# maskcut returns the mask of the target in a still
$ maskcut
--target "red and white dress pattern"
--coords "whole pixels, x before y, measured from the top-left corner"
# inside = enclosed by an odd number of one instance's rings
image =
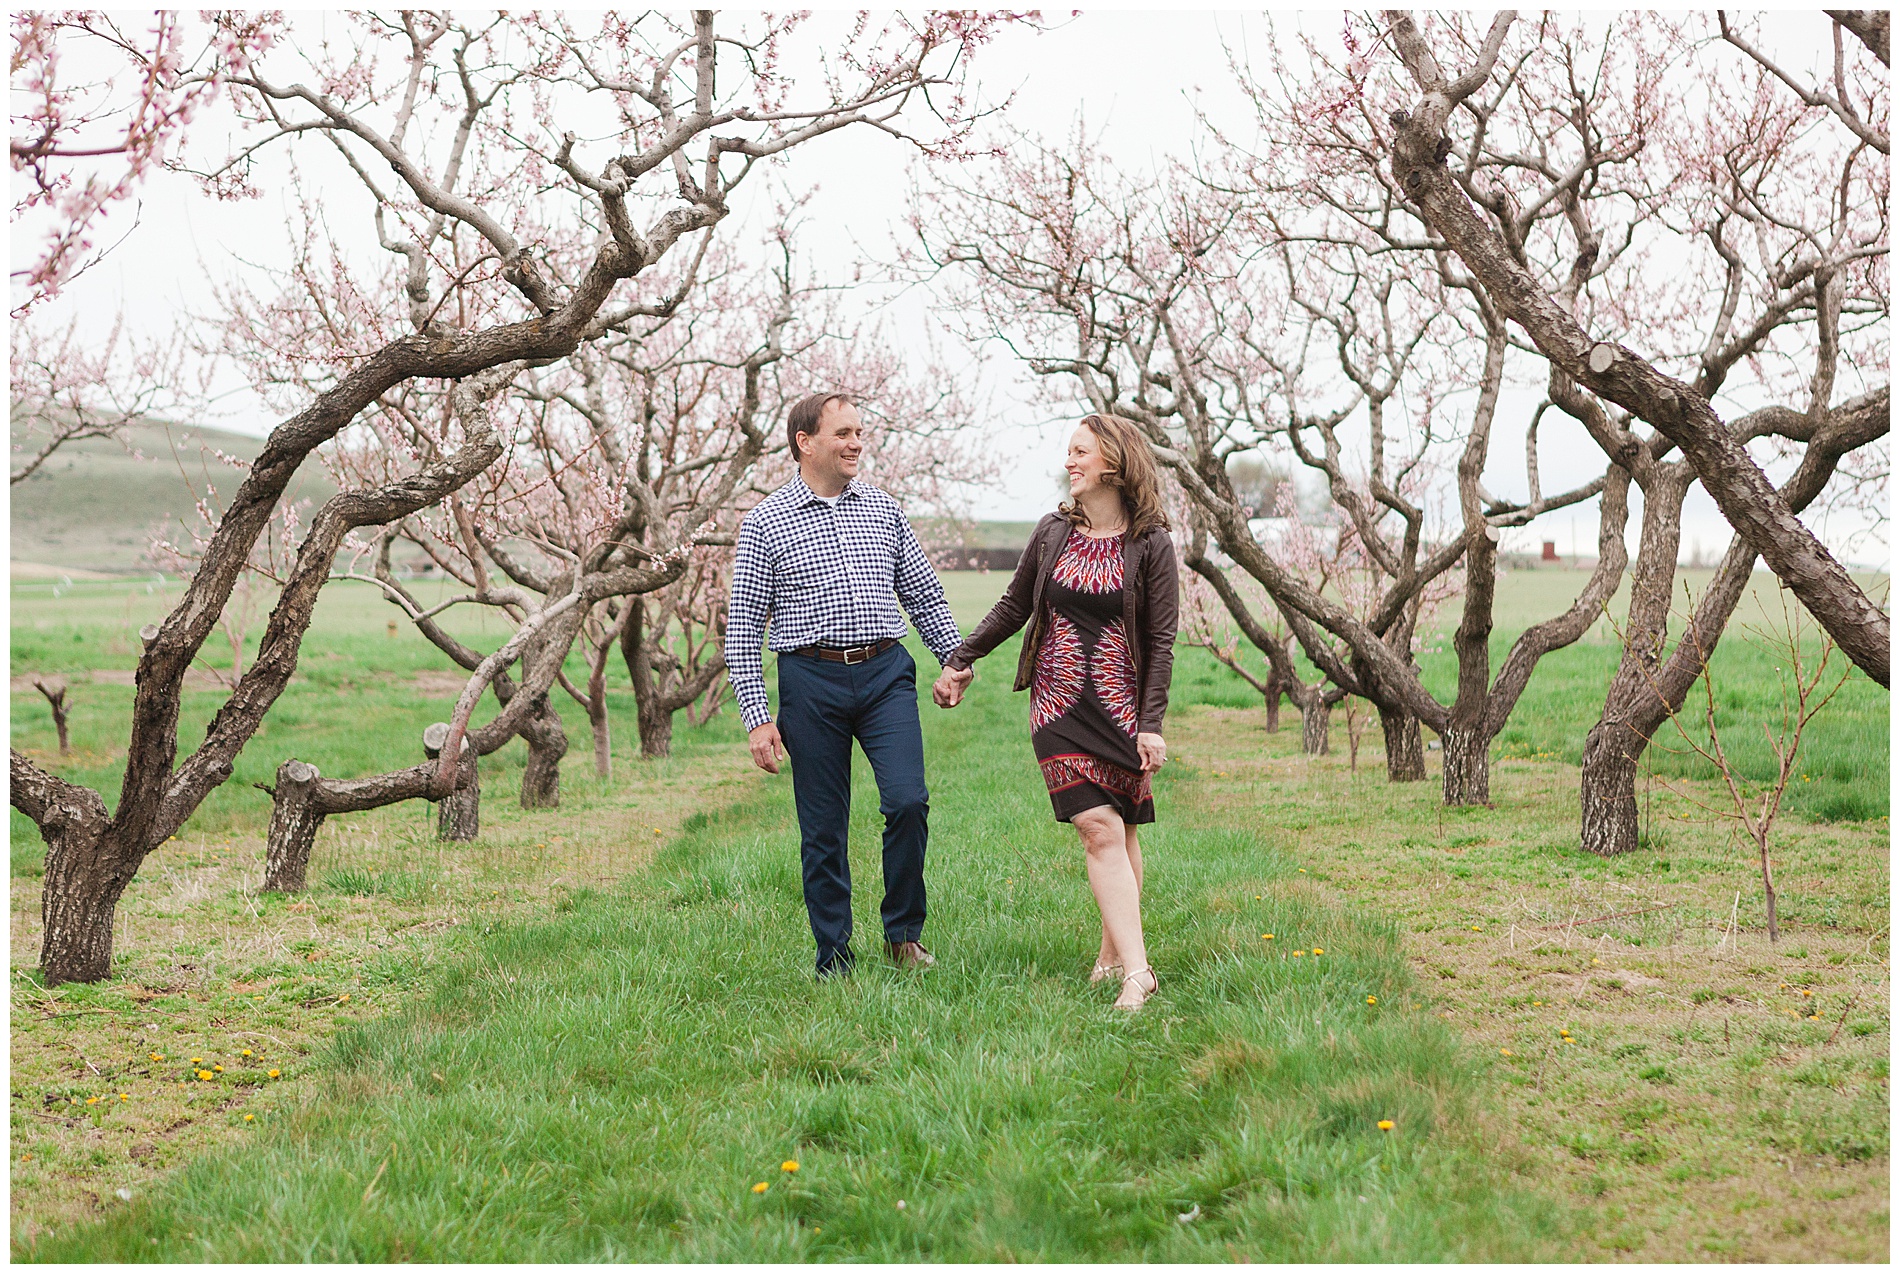
[[[1146,773],[1129,771],[1099,758],[1083,754],[1049,756],[1039,762],[1050,793],[1064,791],[1086,781],[1107,790],[1118,793],[1138,802],[1152,799],[1151,779]]]
[[[1074,591],[1092,594],[1118,592],[1123,586],[1124,559],[1120,537],[1092,538],[1076,533],[1071,538],[1058,560],[1052,574],[1054,581]]]
[[[1116,725],[1131,736],[1137,734],[1138,712],[1137,704],[1138,690],[1127,635],[1120,622],[1112,622],[1104,626],[1090,659],[1091,673],[1097,696]]]
[[[1122,536],[1094,539],[1073,531],[1058,556],[1044,593],[1046,629],[1035,659],[1031,704],[1032,743],[1043,773],[1056,817],[1067,822],[1078,813],[1107,804],[1114,806],[1127,824],[1154,821],[1152,785],[1142,770],[1136,742],[1140,697],[1135,650],[1124,621],[1124,541]]]
[[[1073,707],[1081,695],[1085,684],[1087,660],[1080,636],[1074,624],[1060,614],[1053,614],[1037,660],[1031,688],[1031,731],[1041,730]]]

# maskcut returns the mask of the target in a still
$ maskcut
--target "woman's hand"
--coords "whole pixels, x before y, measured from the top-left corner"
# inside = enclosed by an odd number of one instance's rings
[[[1155,773],[1166,762],[1166,744],[1162,735],[1155,733],[1141,733],[1137,735],[1136,743],[1142,771],[1149,774]]]
[[[958,705],[967,687],[975,676],[974,667],[958,670],[945,667],[933,687],[933,700],[939,708],[953,708]]]

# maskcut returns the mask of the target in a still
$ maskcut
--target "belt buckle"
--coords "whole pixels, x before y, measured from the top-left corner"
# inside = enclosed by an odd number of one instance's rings
[[[848,666],[852,666],[866,662],[872,657],[875,651],[875,644],[841,652],[844,656],[844,663]],[[862,658],[853,658],[857,654],[861,654]]]

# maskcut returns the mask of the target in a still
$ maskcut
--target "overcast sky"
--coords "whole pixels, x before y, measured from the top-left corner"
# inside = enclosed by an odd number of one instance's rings
[[[1091,11],[1041,32],[1007,31],[980,54],[977,74],[987,100],[1014,95],[1009,117],[1020,127],[1061,137],[1080,114],[1119,165],[1140,168],[1186,152],[1196,138],[1196,108],[1239,126],[1248,118],[1227,71],[1222,44],[1256,48],[1268,37],[1268,21],[1257,13]],[[289,195],[273,188],[261,201],[221,205],[202,196],[194,182],[161,173],[141,191],[138,225],[115,252],[41,312],[48,322],[74,317],[102,335],[121,309],[134,329],[162,331],[184,314],[211,312],[213,282],[244,272],[250,262],[280,262],[286,258]],[[801,252],[818,272],[841,279],[862,259],[888,257],[903,217],[912,151],[902,143],[867,129],[847,129],[797,151],[780,178],[791,189],[814,188],[800,237]],[[1046,408],[1029,405],[1027,379],[1004,359],[992,358],[988,380],[997,413],[995,437],[1011,478],[974,501],[978,516],[1029,520],[1051,507],[1065,435],[1080,411],[1053,419]],[[1594,506],[1556,513],[1511,536],[1506,547],[1526,547],[1551,538],[1562,552],[1595,550]],[[1546,475],[1597,471],[1603,460],[1579,429],[1546,428],[1541,461]],[[1683,554],[1719,555],[1730,535],[1725,523],[1698,486],[1685,511]],[[1500,495],[1524,492],[1518,428],[1506,428],[1486,481]],[[222,427],[261,435],[277,422],[245,392],[225,398]],[[899,333],[932,329],[927,296],[913,291],[890,307],[887,317]],[[771,212],[763,183],[748,188],[726,230],[745,234]],[[1825,28],[1813,15],[1780,19],[1788,47],[1810,44]],[[1540,396],[1531,386],[1507,396],[1499,424],[1526,418]],[[1339,16],[1326,13],[1274,19],[1282,30],[1301,19],[1331,30]],[[1884,543],[1856,549],[1853,560],[1885,563]],[[132,219],[121,211],[106,226],[108,239],[126,231]],[[1837,547],[1853,527],[1819,527]],[[1641,520],[1632,509],[1632,547]]]

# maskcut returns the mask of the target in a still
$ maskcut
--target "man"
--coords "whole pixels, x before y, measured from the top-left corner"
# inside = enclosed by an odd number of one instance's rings
[[[799,401],[788,414],[788,437],[800,472],[748,513],[737,539],[725,647],[726,664],[757,766],[776,775],[780,757],[789,751],[800,827],[804,891],[821,976],[848,973],[853,965],[848,833],[852,739],[857,739],[873,769],[884,817],[883,868],[886,890],[881,910],[887,952],[903,968],[924,968],[936,962],[920,942],[925,916],[924,868],[928,806],[913,659],[900,641],[905,630],[900,601],[940,664],[962,641],[940,583],[900,507],[886,492],[856,479],[864,446],[861,416],[847,395],[821,392]],[[780,720],[770,718],[760,647],[769,616],[771,649],[778,655]]]

